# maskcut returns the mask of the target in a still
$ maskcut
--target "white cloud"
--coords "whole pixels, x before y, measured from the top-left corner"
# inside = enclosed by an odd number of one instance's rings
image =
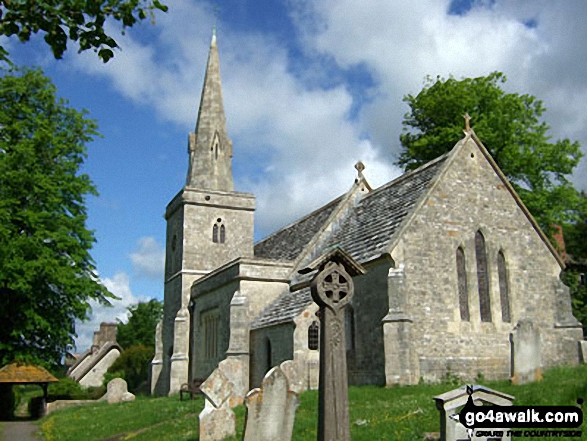
[[[574,138],[587,147],[587,84],[584,80],[587,50],[581,43],[587,36],[587,29],[582,22],[587,6],[585,2],[475,2],[475,7],[463,16],[448,15],[449,1],[425,0],[414,2],[379,0],[368,2],[317,0],[288,3],[309,62],[307,69],[293,74],[287,48],[272,36],[228,30],[218,37],[229,133],[235,142],[235,160],[248,165],[256,157],[259,162],[257,169],[238,181],[237,188],[257,194],[257,228],[265,234],[326,202],[347,190],[353,182],[355,161],[363,158],[367,167],[366,174],[377,186],[400,173],[393,163],[398,153],[402,118],[407,109],[401,100],[404,95],[418,92],[426,75],[480,76],[499,69],[508,75],[507,87],[514,91],[533,94],[542,99],[550,110],[546,116],[553,129],[553,135]],[[141,104],[153,106],[161,118],[178,123],[187,130],[193,130],[203,77],[213,15],[208,4],[177,0],[168,13],[158,18],[155,41],[140,41],[129,34],[120,40],[123,51],[105,66],[93,54],[71,57],[70,61],[81,71],[108,78],[123,95]],[[353,96],[344,82],[324,90],[307,78],[327,78],[332,72],[318,69],[323,59],[333,60],[342,70],[362,66],[372,75],[375,85],[367,91],[373,99],[361,108],[358,118],[350,119]],[[587,176],[576,174],[573,179],[583,188],[587,188]],[[529,20],[535,20],[536,26],[524,25]]]
[[[91,302],[92,312],[89,320],[84,322],[76,321],[76,352],[82,352],[89,348],[93,342],[93,335],[95,331],[99,330],[100,323],[105,322],[115,323],[119,320],[125,322],[128,318],[128,307],[141,301],[146,301],[147,299],[140,297],[135,297],[131,291],[129,278],[127,274],[123,272],[118,272],[111,278],[100,279],[103,285],[120,299],[111,301],[112,306],[105,306],[93,301]]]
[[[165,254],[163,247],[158,243],[154,237],[150,236],[140,238],[137,242],[138,249],[129,255],[132,262],[133,268],[137,275],[156,280],[162,280],[163,278]]]

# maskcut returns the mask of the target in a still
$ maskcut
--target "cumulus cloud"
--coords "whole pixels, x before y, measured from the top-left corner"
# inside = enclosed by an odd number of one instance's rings
[[[147,236],[139,239],[137,242],[138,249],[129,255],[132,262],[134,272],[139,276],[143,276],[155,280],[162,280],[163,278],[165,254],[163,247],[159,244],[155,238],[151,236]]]
[[[400,174],[393,164],[398,155],[402,116],[408,110],[402,102],[403,95],[419,93],[426,75],[463,77],[486,75],[495,69],[507,73],[509,90],[536,95],[545,101],[553,136],[574,138],[587,147],[587,84],[583,81],[587,48],[580,43],[587,37],[587,30],[581,21],[587,12],[586,2],[478,1],[463,15],[448,14],[452,2],[433,0],[414,2],[379,0],[359,3],[348,0],[289,1],[288,5],[305,58],[293,71],[289,48],[272,36],[229,29],[218,37],[229,133],[234,142],[234,162],[244,164],[251,170],[238,177],[237,188],[257,194],[257,227],[262,236],[348,190],[356,173],[352,166],[361,158],[367,164],[366,175],[377,186]],[[155,40],[146,42],[127,34],[120,42],[124,50],[104,66],[93,54],[71,57],[70,62],[80,71],[108,78],[119,92],[133,101],[154,107],[160,117],[193,131],[213,20],[212,8],[207,3],[176,0],[168,13],[158,18]],[[358,116],[350,117],[357,104],[357,94],[342,74],[360,66],[373,80],[357,93],[370,96],[358,105]],[[587,172],[572,177],[580,188],[587,189]],[[338,81],[326,81],[335,76]]]
[[[88,321],[83,322],[79,321],[76,322],[76,352],[82,352],[89,348],[93,342],[93,335],[95,331],[99,330],[100,323],[105,322],[115,323],[119,320],[125,322],[128,318],[128,307],[141,301],[146,301],[146,298],[139,297],[135,297],[131,290],[129,276],[123,272],[118,272],[111,278],[104,278],[100,280],[108,290],[118,297],[118,300],[111,301],[112,306],[105,306],[93,301],[91,303],[92,312]]]
[[[418,93],[422,86],[422,79],[428,75],[464,77],[486,75],[495,69],[505,72],[509,79],[507,86],[511,91],[532,94],[543,100],[549,110],[545,118],[551,126],[553,138],[566,137],[580,141],[585,152],[587,144],[587,85],[583,79],[587,64],[587,48],[581,42],[587,38],[587,31],[582,18],[587,12],[587,3],[579,1],[571,1],[561,4],[543,1],[510,1],[504,0],[472,2],[472,9],[461,15],[448,14],[451,1],[424,0],[416,3],[383,0],[360,4],[350,1],[317,0],[296,3],[292,15],[303,38],[306,51],[331,57],[343,68],[364,64],[378,82],[377,98],[361,110],[362,127],[371,134],[375,146],[398,151],[402,116],[408,109],[401,104],[402,95]],[[572,179],[580,188],[587,189],[587,174],[577,171]]]

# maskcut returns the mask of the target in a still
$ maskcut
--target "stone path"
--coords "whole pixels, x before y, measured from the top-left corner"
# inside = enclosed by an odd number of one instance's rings
[[[5,441],[38,441],[42,439],[36,436],[36,432],[38,431],[38,426],[32,422],[26,421],[12,421],[8,422],[2,422],[3,431],[0,434],[0,440]]]

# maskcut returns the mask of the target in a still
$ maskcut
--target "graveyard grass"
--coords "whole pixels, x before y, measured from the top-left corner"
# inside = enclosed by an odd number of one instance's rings
[[[111,440],[178,440],[193,441],[198,439],[198,414],[203,408],[203,397],[190,401],[182,401],[176,396],[163,398],[138,397],[134,402],[111,405],[100,403],[57,411],[40,421],[41,431],[46,441]],[[349,387],[351,435],[352,440],[422,440],[425,432],[439,432],[439,415],[432,398],[461,385],[455,378],[447,378],[445,383],[385,389],[380,387]],[[564,367],[552,369],[544,373],[544,381],[521,386],[510,385],[508,381],[495,382],[477,381],[484,385],[515,396],[514,405],[574,405],[580,396],[587,401],[587,364],[572,368]],[[301,394],[301,403],[296,413],[293,440],[316,440],[316,432],[318,401],[318,391],[309,391]],[[244,427],[245,411],[244,405],[234,409],[237,417],[237,436],[231,440],[241,440]],[[587,421],[579,429],[587,435]],[[583,411],[587,415],[587,404],[583,404]],[[527,441],[533,438],[520,438]]]

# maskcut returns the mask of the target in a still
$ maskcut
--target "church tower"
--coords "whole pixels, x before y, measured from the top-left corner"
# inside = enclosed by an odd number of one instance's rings
[[[216,268],[236,258],[253,256],[253,236],[255,200],[253,194],[234,192],[232,172],[232,142],[228,136],[223,102],[217,41],[214,33],[211,43],[195,131],[188,136],[189,167],[185,186],[168,204],[165,214],[167,224],[164,297],[164,318],[158,329],[156,352],[152,365],[151,380],[151,390],[153,394],[162,395],[177,393],[181,385],[188,381],[190,323],[189,314],[190,289],[193,282]]]

